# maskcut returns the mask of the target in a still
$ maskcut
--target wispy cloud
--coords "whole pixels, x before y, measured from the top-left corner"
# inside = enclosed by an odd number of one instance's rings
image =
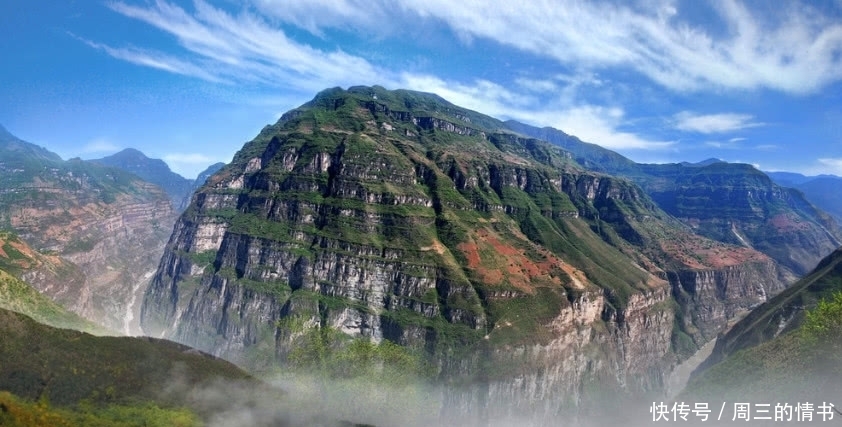
[[[831,174],[839,176],[842,176],[842,158],[819,158],[817,161],[818,165],[810,169],[811,174]]]
[[[502,5],[495,2],[435,0],[406,0],[397,8],[388,0],[339,0],[330,2],[305,0],[254,0],[257,7],[265,13],[318,34],[325,28],[357,28],[384,31],[397,27],[404,31],[412,26],[395,26],[395,22],[404,19],[431,19],[446,23],[463,41],[484,38],[569,65],[594,69],[605,68],[633,69],[662,86],[677,91],[692,91],[713,88],[745,89],[766,88],[797,94],[816,92],[826,85],[842,79],[842,23],[818,12],[807,2],[789,2],[778,6],[772,17],[769,7],[755,13],[737,0],[724,0],[712,4],[714,14],[725,31],[717,33],[696,24],[678,9],[676,1],[664,0],[626,2],[571,0],[563,2],[521,2]]]
[[[762,126],[762,123],[754,122],[754,116],[746,114],[723,113],[717,114],[701,114],[685,111],[679,113],[674,116],[674,127],[680,130],[707,134],[731,132],[748,128]],[[738,138],[734,138],[731,142],[736,142],[742,140]]]
[[[649,150],[664,149],[674,145],[674,141],[651,140],[622,129],[626,122],[625,113],[621,108],[590,105],[567,105],[547,104],[537,96],[520,94],[492,82],[480,80],[471,85],[445,81],[435,77],[404,74],[402,79],[406,87],[434,92],[456,104],[504,119],[513,119],[540,126],[551,126],[578,137],[584,141],[596,143],[604,147],[614,149],[638,149]]]
[[[315,91],[330,86],[352,81],[362,84],[381,82],[384,71],[377,69],[364,59],[339,50],[327,51],[316,49],[288,38],[282,30],[271,25],[263,17],[245,10],[235,15],[214,7],[202,0],[196,0],[192,12],[163,0],[158,0],[147,6],[137,6],[119,2],[110,3],[109,7],[122,15],[145,22],[173,36],[184,50],[178,57],[160,52],[126,48],[116,48],[100,44],[89,43],[116,58],[181,74],[185,74],[211,81],[257,82],[279,86],[285,85],[301,90]]]
[[[407,1],[399,5],[384,1],[337,0],[299,1],[250,0],[237,14],[215,7],[203,0],[196,0],[190,10],[164,0],[138,5],[117,1],[109,4],[110,9],[127,17],[142,21],[174,37],[178,46],[166,52],[137,47],[117,47],[82,39],[85,43],[120,60],[209,81],[236,85],[254,83],[301,93],[313,93],[326,87],[356,84],[376,84],[434,92],[459,105],[502,118],[511,118],[542,126],[549,125],[608,148],[657,150],[674,146],[676,142],[647,138],[632,130],[625,109],[609,99],[604,106],[581,100],[579,94],[602,85],[597,70],[607,67],[633,68],[667,87],[683,90],[713,83],[731,88],[736,84],[718,80],[711,67],[720,67],[723,76],[732,76],[736,66],[728,54],[716,58],[697,41],[709,36],[672,21],[675,12],[667,2],[649,11],[619,5],[572,1],[562,6],[528,2],[512,7],[477,2]],[[411,31],[410,21],[445,22],[464,39],[485,38],[567,64],[575,64],[572,74],[531,77],[526,73],[509,84],[481,79],[470,81],[444,80],[437,76],[384,68],[363,57],[338,50],[318,49],[289,37],[278,22],[291,23],[324,38],[326,28],[359,29],[390,37],[389,31]],[[688,112],[679,125],[696,132],[714,133],[754,126],[750,116],[730,115],[699,116]],[[703,62],[709,69],[696,69]]]
[[[82,147],[81,152],[84,154],[107,153],[112,153],[117,151],[121,149],[121,147],[109,139],[104,137],[100,137],[93,140],[87,143]]]
[[[224,159],[214,158],[201,153],[169,153],[162,156],[162,159],[167,163],[171,170],[185,177],[196,177],[200,171],[204,170],[207,166],[220,161],[226,162],[231,159]]]
[[[79,37],[75,37],[94,48],[103,51],[112,57],[139,65],[157,69],[177,74],[199,78],[208,81],[217,83],[226,82],[223,78],[210,72],[198,64],[192,63],[164,53],[134,48],[115,48]]]

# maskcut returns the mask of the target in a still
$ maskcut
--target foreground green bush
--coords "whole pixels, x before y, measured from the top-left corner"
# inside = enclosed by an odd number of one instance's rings
[[[43,426],[64,427],[184,427],[201,426],[198,417],[187,409],[169,409],[161,408],[153,404],[148,404],[136,406],[114,405],[98,407],[88,404],[81,404],[72,408],[54,408],[45,402],[34,402],[23,400],[8,392],[2,391],[0,395],[0,425],[11,427],[39,427]]]

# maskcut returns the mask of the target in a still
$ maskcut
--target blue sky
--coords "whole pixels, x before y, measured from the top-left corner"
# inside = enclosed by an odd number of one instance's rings
[[[505,2],[432,0],[207,0],[185,1],[163,0],[13,0],[0,2],[0,56],[0,123],[15,135],[68,157],[97,158],[130,146],[169,163],[174,171],[191,178],[212,162],[226,161],[262,128],[326,87],[378,84],[390,89],[405,88],[437,93],[457,104],[500,118],[553,127],[614,150],[640,162],[698,161],[712,157],[758,165],[761,169],[842,175],[842,0],[777,2],[724,0],[554,1]]]

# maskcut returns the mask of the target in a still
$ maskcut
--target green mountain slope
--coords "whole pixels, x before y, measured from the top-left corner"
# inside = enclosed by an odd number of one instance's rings
[[[19,278],[40,276],[42,283],[77,282],[85,280],[76,267],[58,257],[46,256],[35,251],[12,233],[0,231],[0,308],[22,313],[40,322],[54,327],[80,330],[91,333],[106,334],[107,330],[88,321],[60,306]]]
[[[541,129],[510,120],[506,126],[516,132],[549,141],[569,151],[573,159],[590,169],[629,178],[642,187],[662,209],[692,228],[697,233],[718,241],[754,248],[773,258],[790,272],[785,280],[791,281],[808,273],[824,257],[842,244],[842,232],[834,218],[813,205],[820,200],[806,199],[802,193],[776,184],[767,176],[750,165],[725,163],[714,159],[694,164],[687,163],[665,164],[638,164],[614,152],[593,144],[586,143],[550,127]]]
[[[97,326],[75,314],[71,313],[42,295],[29,285],[0,269],[0,308],[17,312],[31,317],[41,323],[60,328],[73,329],[93,333],[102,333],[106,331],[102,328]]]
[[[49,327],[19,313],[0,308],[0,361],[0,389],[27,400],[45,400],[58,407],[73,407],[84,400],[93,405],[109,404],[142,405],[147,402],[166,407],[189,406],[192,392],[220,381],[228,382],[233,391],[240,384],[249,384],[257,389],[261,387],[255,380],[231,364],[175,343],[145,338],[115,337],[97,337],[81,332]]]

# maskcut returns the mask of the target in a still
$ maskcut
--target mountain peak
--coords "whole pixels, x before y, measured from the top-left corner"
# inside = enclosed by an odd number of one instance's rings
[[[126,148],[114,154],[109,157],[135,158],[143,160],[151,159],[142,152],[136,149],[132,148]]]
[[[684,164],[687,166],[707,166],[712,164],[721,163],[726,163],[726,162],[720,159],[716,158],[709,158],[699,162],[693,163],[689,163],[685,162]]]

